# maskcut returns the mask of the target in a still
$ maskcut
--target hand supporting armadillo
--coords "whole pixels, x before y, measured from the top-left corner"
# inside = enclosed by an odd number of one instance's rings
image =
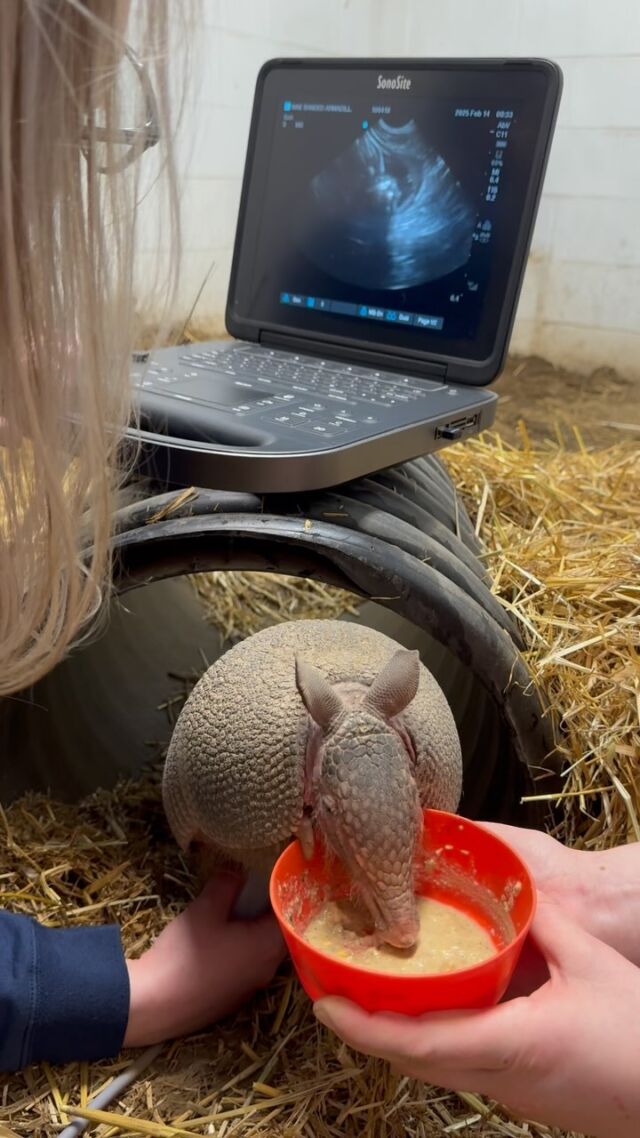
[[[445,696],[416,653],[405,651],[385,635],[360,625],[338,621],[298,621],[271,627],[234,646],[205,673],[190,695],[174,728],[163,779],[164,806],[174,836],[184,850],[199,844],[221,862],[236,864],[265,880],[283,846],[296,835],[309,856],[316,840],[323,840],[345,866],[382,939],[399,947],[413,944],[418,932],[413,884],[414,856],[422,827],[422,807],[456,811],[461,791],[462,765],[457,730]]]

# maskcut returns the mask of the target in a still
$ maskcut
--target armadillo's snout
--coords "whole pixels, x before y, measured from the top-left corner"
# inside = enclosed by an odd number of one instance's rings
[[[379,941],[399,949],[408,949],[414,947],[417,942],[420,929],[415,896],[410,878],[400,891],[386,889],[384,883],[369,882],[362,890],[362,897],[374,918],[376,934]]]
[[[380,939],[391,946],[400,949],[408,949],[413,947],[417,942],[419,934],[419,923],[417,918],[410,918],[405,921],[400,923],[396,923],[380,931]]]

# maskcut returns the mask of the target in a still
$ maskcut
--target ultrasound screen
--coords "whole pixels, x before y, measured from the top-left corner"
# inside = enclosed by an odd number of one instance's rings
[[[541,104],[540,74],[503,76],[499,85],[491,75],[452,76],[386,76],[370,73],[282,70],[267,74],[257,148],[262,177],[252,176],[254,218],[244,239],[235,303],[265,324],[315,330],[369,342],[383,341],[435,352],[459,352],[477,358],[490,349],[522,218]]]

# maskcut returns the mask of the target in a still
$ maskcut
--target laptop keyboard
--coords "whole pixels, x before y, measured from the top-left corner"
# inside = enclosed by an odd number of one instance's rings
[[[392,406],[397,402],[406,403],[423,397],[429,389],[441,389],[443,384],[421,379],[419,386],[412,377],[395,375],[308,356],[299,356],[249,344],[235,344],[223,349],[193,351],[180,357],[180,362],[195,369],[219,372],[234,378],[241,394],[242,388],[269,387],[282,388],[300,395],[320,395],[340,402],[361,401],[381,406]]]
[[[254,377],[259,381],[280,384],[302,394],[321,394],[340,399],[354,399],[391,405],[397,400],[405,402],[422,397],[428,387],[441,388],[441,383],[420,380],[420,386],[410,377],[379,372],[371,369],[308,356],[299,356],[247,344],[230,346],[222,351],[209,353],[214,359],[216,368],[249,381]]]
[[[398,413],[413,419],[412,406],[443,390],[443,383],[304,355],[298,355],[244,342],[222,346],[182,349],[173,367],[152,359],[147,369],[133,374],[134,385],[169,392],[181,401],[198,402],[221,408],[240,420],[258,415],[262,426],[329,439],[350,434],[362,427],[369,429],[387,422],[386,409],[394,419]],[[225,393],[223,402],[217,380],[224,375],[236,395]],[[197,395],[193,392],[193,381],[203,380],[204,391]],[[415,416],[418,420],[429,409],[415,408]],[[183,384],[192,383],[191,394],[185,394]]]

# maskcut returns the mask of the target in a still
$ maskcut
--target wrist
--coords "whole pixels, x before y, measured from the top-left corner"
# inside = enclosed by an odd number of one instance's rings
[[[575,875],[576,903],[580,909],[582,925],[594,936],[616,950],[633,964],[640,966],[640,842],[603,851],[571,851],[577,870]]]
[[[172,1036],[165,996],[166,987],[157,976],[151,962],[146,955],[138,959],[125,961],[129,977],[130,999],[128,1020],[124,1040],[124,1047],[140,1047],[162,1042]]]

